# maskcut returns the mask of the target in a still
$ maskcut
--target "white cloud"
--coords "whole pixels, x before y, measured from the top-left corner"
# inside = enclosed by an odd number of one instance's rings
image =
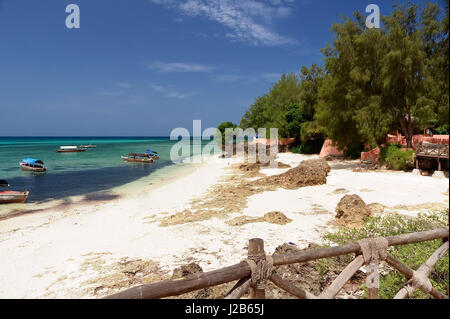
[[[182,93],[174,91],[166,94],[166,97],[170,98],[183,99],[187,98],[193,95],[192,93]]]
[[[214,75],[213,80],[219,83],[252,83],[264,81],[277,82],[281,77],[282,73],[271,73],[267,72],[267,73],[254,74],[250,75],[246,75],[237,73],[223,74]]]
[[[116,85],[117,86],[123,89],[129,89],[133,86],[132,85],[126,82],[117,82]]]
[[[281,18],[284,18],[290,16],[292,12],[292,9],[288,7],[280,7],[278,8],[277,9],[277,16]]]
[[[215,68],[211,66],[200,64],[194,63],[174,62],[170,63],[164,62],[157,61],[147,64],[148,69],[156,70],[164,73],[181,72],[194,72],[205,73],[212,72]]]
[[[243,41],[248,42],[254,45],[263,45],[272,46],[290,44],[294,44],[298,41],[289,37],[281,35],[271,29],[271,25],[274,20],[288,17],[292,11],[292,0],[266,0],[262,1],[248,0],[152,0],[153,3],[163,5],[169,8],[174,8],[183,14],[195,17],[205,17],[226,26],[230,31],[226,33],[227,38],[237,41]]]
[[[190,97],[194,95],[193,93],[181,93],[175,90],[170,86],[163,86],[156,83],[150,83],[149,85],[152,90],[156,92],[161,93],[166,97],[168,98],[183,99]]]
[[[151,85],[150,83],[150,86],[154,91],[159,92],[164,92],[165,90],[165,88],[157,84],[152,83]]]

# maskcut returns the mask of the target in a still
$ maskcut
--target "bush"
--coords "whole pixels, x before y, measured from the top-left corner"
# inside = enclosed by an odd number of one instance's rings
[[[299,144],[296,144],[298,145],[293,145],[289,146],[289,151],[293,152],[291,153],[301,154],[302,147],[301,146],[303,145]]]
[[[344,156],[347,158],[353,159],[357,159],[361,158],[361,152],[364,151],[364,145],[362,144],[358,144],[360,145],[352,145],[347,147],[344,151]]]
[[[435,129],[435,133],[438,134],[448,135],[449,133],[449,126],[448,124],[444,124],[444,125],[439,126]]]
[[[226,141],[225,140],[225,133],[227,128],[234,129],[235,129],[238,127],[237,125],[232,123],[233,122],[222,122],[217,128],[214,138],[217,143],[221,140],[222,145],[225,145]],[[235,139],[233,137],[233,143]]]
[[[414,151],[409,149],[405,149],[399,144],[393,144],[391,143],[386,146],[381,148],[380,153],[380,158],[382,162],[386,163],[389,168],[397,170],[406,170],[409,166],[413,164],[413,157]]]
[[[292,145],[289,149],[292,153],[303,154],[319,154],[323,145],[324,140],[319,138],[315,139],[310,139],[304,143]]]
[[[361,229],[342,229],[336,232],[325,235],[324,238],[329,244],[337,244],[341,245],[347,243],[370,237],[380,237],[393,236],[405,233],[417,232],[429,230],[441,227],[448,226],[449,222],[448,215],[448,210],[424,214],[420,214],[415,218],[406,217],[394,214],[386,216],[370,217],[367,223]],[[389,248],[389,253],[406,265],[415,270],[427,260],[434,252],[438,248],[442,245],[442,240],[435,240],[420,243],[397,246]],[[402,287],[406,280],[404,276],[393,268],[384,275],[380,275],[379,293],[379,297],[383,299],[391,299]],[[436,265],[433,272],[430,277],[431,282],[435,288],[449,295],[449,258],[447,253],[439,261]],[[433,297],[420,291],[417,289],[411,298],[422,299]],[[331,258],[321,263],[320,271],[323,272],[328,268]],[[350,262],[350,255],[346,261]]]

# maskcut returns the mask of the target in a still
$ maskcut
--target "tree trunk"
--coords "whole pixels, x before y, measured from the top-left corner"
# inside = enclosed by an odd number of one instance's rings
[[[414,125],[413,120],[411,117],[411,115],[409,111],[407,115],[406,126],[406,130],[405,134],[407,146],[407,148],[411,148],[413,147],[413,143]]]
[[[407,148],[413,148],[413,128],[412,123],[408,122],[407,125],[407,130],[405,134],[407,146]]]
[[[407,148],[408,146],[408,144],[410,140],[412,144],[412,137],[408,136],[410,135],[409,132],[410,125],[405,116],[403,115],[399,115],[398,122],[399,120],[400,127],[402,132],[405,136],[407,144]]]
[[[406,130],[405,134],[407,146],[407,148],[411,148],[413,147],[412,142],[413,133],[414,129],[413,124],[413,120],[411,116],[410,105],[409,107],[408,89],[409,85],[408,84],[408,80],[405,75],[404,81],[405,81],[404,97],[405,101],[405,107],[407,111],[406,118]]]

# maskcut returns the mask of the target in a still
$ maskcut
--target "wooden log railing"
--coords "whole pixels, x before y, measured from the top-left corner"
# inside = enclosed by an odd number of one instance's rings
[[[180,295],[189,292],[238,280],[234,287],[226,294],[225,299],[240,299],[250,288],[251,292],[250,297],[256,299],[265,299],[265,282],[269,280],[278,287],[301,299],[315,299],[319,298],[328,299],[334,298],[350,279],[363,265],[367,264],[366,255],[367,251],[363,251],[359,242],[353,242],[338,246],[305,250],[289,254],[275,254],[271,256],[266,256],[264,250],[264,243],[262,239],[250,239],[247,259],[237,264],[217,270],[190,275],[184,278],[163,281],[134,287],[107,297],[107,299],[140,299],[161,298]],[[433,268],[439,260],[449,250],[449,228],[445,227],[423,232],[411,233],[383,238],[388,247],[429,241],[443,238],[443,245],[438,248],[426,262],[415,271],[397,260],[386,251],[384,261],[405,276],[407,281],[394,298],[401,299],[409,297],[415,289],[419,289],[438,299],[449,299],[446,295],[433,287],[428,279],[432,272]],[[357,254],[353,260],[329,286],[318,297],[280,277],[271,267],[266,274],[267,267],[307,262],[313,260],[351,254]],[[378,286],[369,288],[369,298],[373,299],[378,298]],[[371,266],[375,265],[372,260]]]
[[[417,156],[432,157],[450,158],[449,157],[449,145],[447,144],[438,144],[426,143],[422,143],[417,146],[416,151]]]
[[[449,161],[449,144],[440,144],[424,143],[420,143],[417,147],[414,157],[415,167],[416,169],[420,169],[419,160],[422,159],[436,159],[438,166],[438,171],[442,171],[442,164],[441,160]]]

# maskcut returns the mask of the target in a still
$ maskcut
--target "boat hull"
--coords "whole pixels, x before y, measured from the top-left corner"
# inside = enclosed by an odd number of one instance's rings
[[[141,163],[149,164],[153,163],[153,159],[151,158],[134,158],[122,156],[122,160],[126,162]]]
[[[44,167],[30,167],[25,165],[21,163],[19,163],[20,166],[22,170],[26,171],[41,172],[45,172],[46,170],[46,168]]]
[[[25,203],[29,194],[29,191],[20,192],[12,191],[0,191],[0,204],[17,203]]]

